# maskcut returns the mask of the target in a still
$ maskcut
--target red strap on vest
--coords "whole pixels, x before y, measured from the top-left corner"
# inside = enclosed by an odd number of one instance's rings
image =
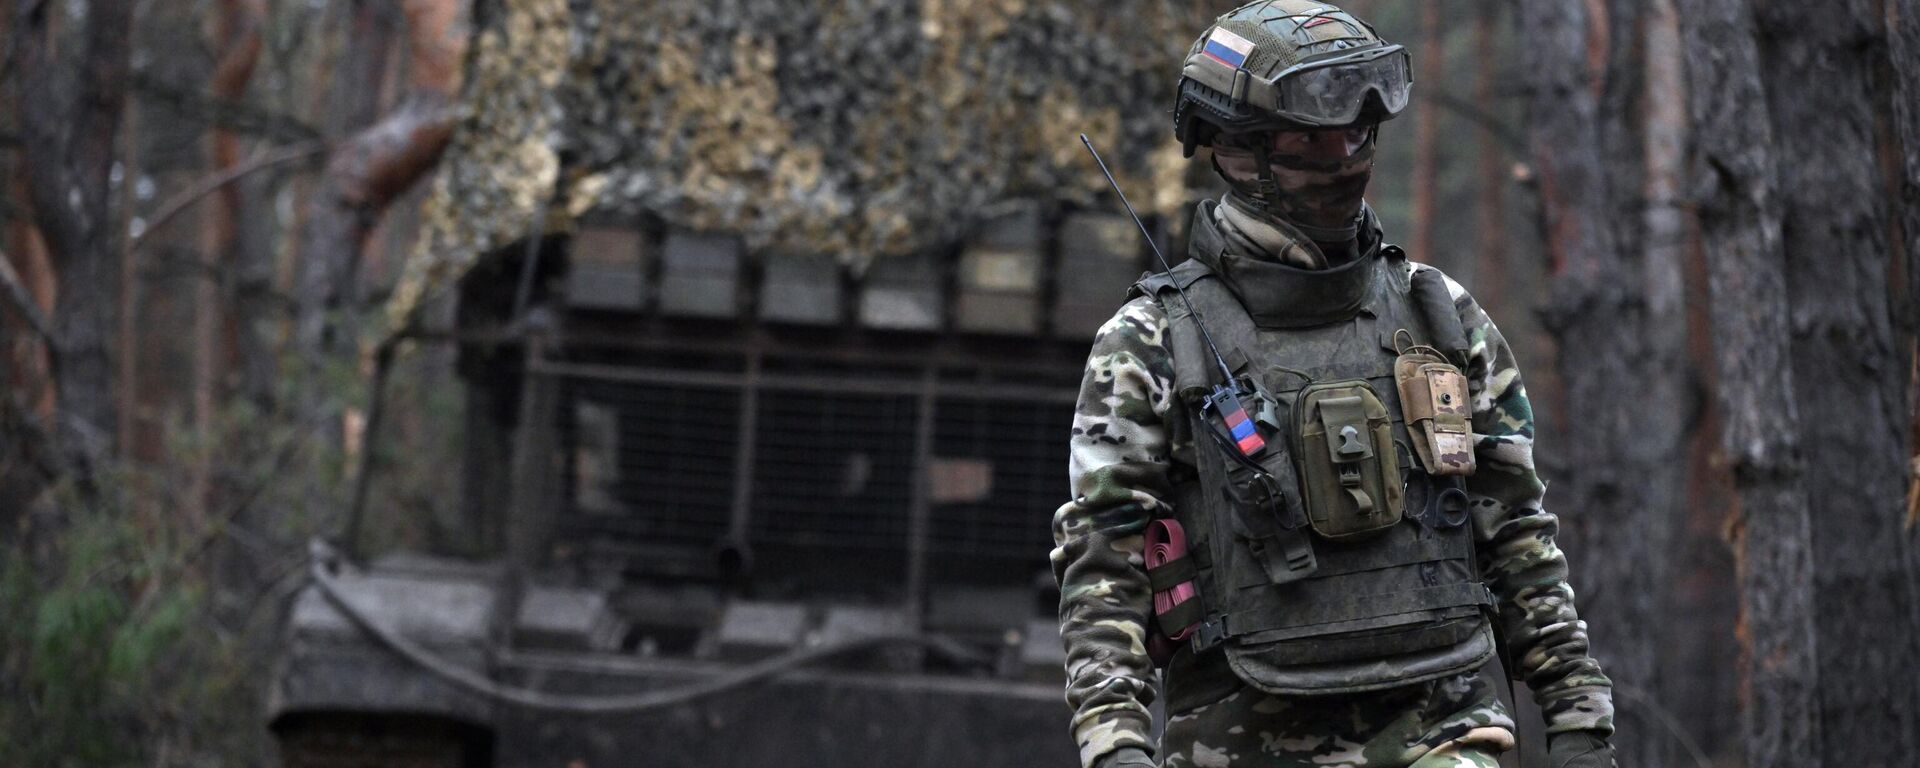
[[[1145,534],[1145,565],[1149,572],[1188,557],[1188,544],[1183,528],[1176,520],[1157,519],[1150,522]],[[1192,580],[1177,583],[1168,589],[1153,592],[1153,602],[1155,615],[1164,617],[1180,605],[1196,599],[1198,592]],[[1162,624],[1161,629],[1168,638],[1177,641],[1186,639],[1200,623],[1196,620],[1176,628]]]

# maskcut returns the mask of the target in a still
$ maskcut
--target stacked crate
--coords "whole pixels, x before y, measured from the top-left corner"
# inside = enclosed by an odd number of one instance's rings
[[[668,234],[662,248],[661,307],[665,314],[687,317],[730,319],[738,316],[742,250],[739,240],[730,236],[675,230]]]
[[[922,252],[903,256],[881,257],[867,271],[859,304],[859,318],[862,325],[871,328],[887,330],[937,331],[943,326],[945,304],[942,289],[943,279],[939,254]]]
[[[647,290],[646,277],[649,257],[646,238],[634,227],[602,225],[584,228],[573,236],[565,288],[568,305],[583,309],[639,311],[645,307]]]
[[[1121,215],[1095,212],[1082,212],[1068,216],[1060,226],[1060,257],[1056,265],[1057,294],[1053,310],[1053,333],[1062,338],[1089,339],[1124,301],[1128,287],[1141,276],[1143,264],[1141,234],[1130,218]]]
[[[1025,335],[1037,332],[1040,322],[1041,263],[1045,243],[1041,211],[1036,205],[1022,205],[984,222],[965,246],[959,265],[956,320],[959,330],[980,333]]]
[[[842,287],[839,265],[832,257],[821,255],[773,255],[766,258],[758,303],[760,316],[767,321],[803,325],[834,325],[840,320]]]

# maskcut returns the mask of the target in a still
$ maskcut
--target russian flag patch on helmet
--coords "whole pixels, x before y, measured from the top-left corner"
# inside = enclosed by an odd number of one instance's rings
[[[1204,55],[1218,63],[1231,69],[1238,69],[1243,66],[1254,46],[1252,42],[1228,30],[1221,28],[1214,28],[1210,33],[1202,49]]]

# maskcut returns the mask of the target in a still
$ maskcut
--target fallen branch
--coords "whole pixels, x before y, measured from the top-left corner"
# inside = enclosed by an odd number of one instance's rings
[[[201,199],[225,186],[260,170],[324,154],[330,149],[324,142],[312,141],[286,148],[257,158],[205,179],[168,202],[155,215],[152,221],[139,233],[131,238],[129,248],[138,249],[144,245],[148,237]]]

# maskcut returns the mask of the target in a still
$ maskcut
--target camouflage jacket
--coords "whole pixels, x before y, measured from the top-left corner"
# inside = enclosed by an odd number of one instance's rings
[[[1153,670],[1145,645],[1151,597],[1143,559],[1143,532],[1150,518],[1167,515],[1171,472],[1192,472],[1194,446],[1187,406],[1173,392],[1174,369],[1167,341],[1168,318],[1150,297],[1127,302],[1097,333],[1085,371],[1072,431],[1069,475],[1074,498],[1054,514],[1051,566],[1061,588],[1060,623],[1066,650],[1067,700],[1075,710],[1071,728],[1085,766],[1123,745],[1153,749],[1149,736]],[[1543,508],[1544,483],[1536,475],[1532,454],[1534,430],[1531,408],[1510,348],[1490,319],[1460,285],[1446,280],[1470,343],[1469,378],[1479,471],[1468,480],[1482,577],[1498,601],[1502,630],[1516,664],[1513,673],[1531,687],[1546,716],[1549,732],[1584,729],[1612,732],[1611,683],[1588,653],[1586,625],[1576,614],[1564,556],[1554,542],[1558,518]],[[1433,269],[1409,261],[1408,270]]]

